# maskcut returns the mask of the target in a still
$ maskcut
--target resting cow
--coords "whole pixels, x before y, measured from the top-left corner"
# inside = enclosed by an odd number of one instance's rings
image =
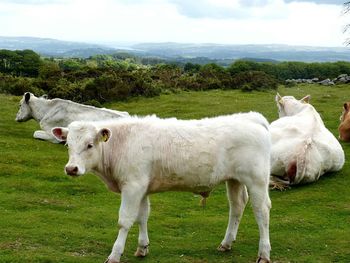
[[[135,221],[139,223],[139,231],[138,246],[135,256],[145,256],[148,252],[149,241],[147,231],[147,222],[149,214],[149,194],[167,191],[187,191],[197,193],[208,192],[221,182],[226,182],[227,192],[230,207],[229,220],[225,236],[218,249],[222,251],[230,250],[232,243],[236,238],[239,223],[248,198],[247,191],[248,190],[260,232],[259,253],[258,251],[259,262],[269,262],[270,256],[269,225],[269,213],[271,204],[268,192],[270,169],[270,136],[268,130],[268,123],[264,117],[257,113],[246,113],[199,120],[160,119],[154,116],[142,118],[131,117],[105,122],[73,122],[66,128],[53,128],[52,133],[58,140],[66,140],[69,151],[69,160],[64,170],[68,175],[77,176],[90,172],[97,174],[106,184],[111,191],[121,193],[121,202],[118,222],[120,229],[111,253],[106,262],[111,263],[120,262],[120,258],[123,253],[128,231]]]
[[[310,96],[307,96],[300,100],[298,100],[291,96],[286,96],[282,97],[277,93],[276,100],[280,118],[270,124],[271,139],[272,143],[271,156],[271,185],[277,187],[281,186],[282,188],[286,186],[313,182],[318,180],[320,176],[327,172],[339,171],[343,167],[344,161],[344,153],[342,148],[338,141],[330,131],[325,126],[320,116],[313,106],[309,103]]]
[[[350,108],[350,102],[346,102],[343,106],[343,111],[341,116],[340,119],[341,122],[338,128],[339,134],[339,139],[343,141],[350,141],[350,116],[349,112]]]
[[[50,130],[54,127],[60,126],[67,127],[72,121],[83,120],[91,121],[118,118],[121,117],[129,116],[128,112],[123,112],[79,104],[68,100],[58,99],[58,98],[50,100],[43,97],[35,97],[32,93],[26,92],[20,102],[20,107],[16,117],[16,122],[23,122],[32,119],[32,118],[38,121],[42,130],[35,131],[33,137],[37,139],[46,140],[50,141],[54,143],[58,143],[54,136],[53,137]]]

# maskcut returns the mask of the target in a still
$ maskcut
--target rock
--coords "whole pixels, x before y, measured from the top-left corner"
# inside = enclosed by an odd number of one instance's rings
[[[317,82],[321,85],[328,86],[330,85],[334,85],[334,82],[332,81],[328,78],[324,80]]]
[[[344,78],[348,77],[348,75],[346,74],[340,74],[337,78],[337,79]]]

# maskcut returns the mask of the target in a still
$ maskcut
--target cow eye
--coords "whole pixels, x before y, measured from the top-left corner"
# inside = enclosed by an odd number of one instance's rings
[[[87,147],[87,149],[91,149],[93,146],[93,144],[88,144]]]

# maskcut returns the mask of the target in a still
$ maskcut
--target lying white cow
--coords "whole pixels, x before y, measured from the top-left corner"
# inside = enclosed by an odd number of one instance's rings
[[[160,119],[155,117],[135,118],[122,118],[108,122],[73,122],[66,128],[53,128],[52,133],[59,140],[66,140],[69,150],[69,160],[65,168],[67,174],[73,176],[81,175],[91,171],[97,174],[106,184],[111,191],[121,192],[121,203],[118,222],[120,227],[118,237],[106,262],[111,263],[120,262],[128,232],[135,221],[139,222],[139,235],[136,256],[145,256],[148,252],[149,240],[147,230],[147,222],[149,214],[149,194],[166,191],[188,191],[196,193],[208,192],[220,183],[226,181],[227,191],[230,207],[229,221],[225,236],[218,250],[223,251],[230,250],[237,233],[239,223],[248,198],[246,186],[250,195],[253,208],[260,231],[259,254],[259,262],[270,262],[269,220],[270,202],[268,191],[270,168],[270,136],[268,130],[268,123],[264,117],[257,113],[247,113],[206,119],[185,121],[173,119]]]
[[[32,119],[32,118],[38,121],[42,130],[34,131],[34,138],[43,140],[47,140],[55,143],[59,143],[51,133],[51,128],[59,126],[67,127],[72,121],[83,120],[91,121],[117,118],[122,117],[129,116],[128,112],[123,112],[79,104],[71,101],[56,98],[56,99],[49,100],[44,97],[37,97],[27,91],[24,95],[20,102],[20,107],[16,117],[16,121],[23,122]]]
[[[277,93],[276,100],[280,118],[270,124],[271,139],[272,143],[271,156],[271,184],[278,187],[313,182],[318,180],[320,176],[327,172],[338,171],[343,167],[344,161],[344,153],[341,146],[338,141],[334,136],[325,126],[320,116],[313,106],[308,103],[311,96],[307,96],[300,100],[298,100],[291,96],[286,96],[282,97]]]

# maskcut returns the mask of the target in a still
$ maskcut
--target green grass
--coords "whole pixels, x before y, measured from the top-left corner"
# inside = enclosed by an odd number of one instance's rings
[[[71,178],[63,174],[63,168],[67,161],[67,152],[66,147],[32,139],[32,134],[38,127],[36,122],[16,123],[14,120],[18,105],[19,97],[0,95],[0,200],[0,262],[103,262],[109,253],[117,233],[117,220],[120,197],[108,191],[101,181],[95,176],[90,174],[79,178]],[[224,186],[219,186],[211,195],[205,208],[199,206],[199,197],[189,193],[177,193],[173,192],[151,195],[152,208],[149,223],[149,231],[151,244],[150,253],[145,259],[134,258],[133,253],[137,245],[137,227],[134,226],[130,232],[122,262],[255,262],[258,248],[258,230],[250,205],[246,209],[242,220],[237,239],[232,251],[228,253],[218,253],[216,249],[223,237],[227,222],[228,208]],[[316,183],[291,189],[283,192],[270,191],[272,203],[270,232],[272,249],[271,258],[274,262],[350,262],[350,167],[347,161],[341,172],[325,175]],[[239,91],[210,91],[206,92],[184,92],[147,99],[142,98],[123,103],[112,103],[104,106],[142,115],[154,113],[162,117],[174,117],[189,119],[252,110],[261,112],[271,121],[277,118],[277,112],[274,100],[275,92],[263,92],[243,93]],[[343,102],[350,99],[350,86],[323,87],[302,85],[291,89],[279,88],[280,95],[293,95],[300,98],[307,94],[312,94],[312,103],[321,114],[327,127],[337,136],[337,128]],[[349,144],[342,143],[348,160],[350,149]]]

